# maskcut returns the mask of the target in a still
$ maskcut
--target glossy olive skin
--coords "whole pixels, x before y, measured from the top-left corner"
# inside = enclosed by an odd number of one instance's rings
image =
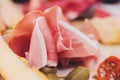
[[[60,80],[60,78],[55,74],[50,73],[48,74],[47,75],[48,79],[51,80]]]
[[[65,80],[89,80],[89,74],[90,76],[88,69],[84,67],[79,66],[77,67],[73,70],[66,76]]]
[[[43,67],[39,70],[46,74],[50,73],[55,74],[57,73],[57,68],[55,67],[50,67],[47,66]]]

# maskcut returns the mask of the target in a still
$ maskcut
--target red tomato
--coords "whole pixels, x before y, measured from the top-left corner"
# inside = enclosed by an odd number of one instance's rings
[[[100,64],[98,68],[98,78],[97,76],[98,80],[120,80],[120,59],[114,56],[111,56],[109,57]]]

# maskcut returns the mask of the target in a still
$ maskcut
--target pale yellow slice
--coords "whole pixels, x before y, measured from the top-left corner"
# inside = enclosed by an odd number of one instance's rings
[[[93,25],[97,30],[100,36],[101,43],[102,42],[106,44],[115,44],[120,43],[120,19],[119,18],[111,17],[108,17],[104,18],[93,18],[91,21],[91,22]]]
[[[26,60],[24,59],[22,59],[13,53],[12,51],[7,45],[4,41],[0,35],[0,73],[4,80],[48,80],[46,76],[40,72],[35,68],[28,67],[30,66],[28,65]]]
[[[5,30],[5,26],[4,26],[2,21],[1,14],[0,15],[0,32],[1,32]]]
[[[16,25],[19,21],[24,15],[23,14],[17,6],[10,0],[0,0],[0,13],[2,17],[2,19],[9,28],[11,28],[15,26],[16,26]]]

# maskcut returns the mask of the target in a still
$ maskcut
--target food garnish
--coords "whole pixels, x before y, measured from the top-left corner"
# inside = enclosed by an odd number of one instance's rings
[[[100,64],[98,68],[98,72],[97,70],[98,73],[98,75],[97,79],[100,80],[119,80],[120,78],[120,58],[113,56],[111,56],[106,59],[101,63]]]
[[[88,69],[84,67],[80,66],[77,67],[73,70],[66,76],[65,80],[89,80],[89,78],[90,74]]]

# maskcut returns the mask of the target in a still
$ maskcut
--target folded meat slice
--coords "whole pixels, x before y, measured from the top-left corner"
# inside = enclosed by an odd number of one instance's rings
[[[54,7],[50,8],[49,8],[45,10],[45,17],[48,24],[50,30],[52,34],[55,41],[57,41],[58,37],[61,35],[59,30],[61,29],[59,29],[58,20],[63,17],[62,16],[61,8],[57,6]],[[53,19],[53,17],[54,17],[54,18]]]
[[[97,60],[101,54],[99,48],[98,43],[97,45],[96,40],[92,39],[87,37],[86,34],[83,33],[79,30],[75,28],[69,24],[64,22],[65,21],[60,21],[59,24],[60,26],[60,30],[62,34],[63,42],[65,41],[63,40],[68,40],[66,44],[65,42],[64,44],[71,45],[71,49],[69,50],[64,50],[58,54],[59,58],[60,62],[59,60],[61,66],[63,66],[63,69],[65,67],[76,65],[83,65],[90,69],[90,70],[93,69],[93,65],[96,65],[94,64],[98,61]],[[70,42],[69,44],[67,43]]]
[[[33,66],[37,67],[38,69],[46,65],[47,63],[47,52],[44,38],[42,33],[39,28],[38,22],[36,22],[35,27],[34,27],[31,39],[29,52],[26,53],[26,57],[30,65]]]
[[[72,26],[67,22],[62,14],[61,8],[56,6],[46,10],[42,13],[43,12],[34,12],[24,17],[18,24],[10,38],[8,43],[9,43],[10,48],[17,54],[21,56],[25,56],[25,52],[27,52],[26,55],[29,62],[33,67],[33,65],[39,68],[47,64],[47,65],[52,66],[56,66],[57,64],[57,57],[58,55],[60,59],[67,58],[71,59],[74,58],[78,58],[90,56],[98,57],[100,52],[97,44],[91,40],[85,35],[83,33]],[[35,24],[35,28],[34,26]],[[31,36],[32,34],[32,38]]]
[[[78,58],[82,57],[93,56],[98,57],[100,53],[99,49],[97,44],[91,40],[80,31],[75,28],[67,23],[63,21],[60,20],[59,22],[60,28],[62,34],[63,40],[67,40],[65,39],[70,40],[68,41],[72,43],[70,44],[71,46],[71,50],[64,50],[63,52],[59,53],[59,57],[62,58]]]
[[[64,16],[62,15],[62,11],[60,7],[56,6],[51,8],[50,8],[46,10],[45,11],[45,17],[48,24],[50,30],[54,39],[56,47],[57,47],[57,52],[61,52],[63,50],[69,50],[70,46],[69,43],[71,42],[68,42],[68,44],[65,43],[69,40],[67,40],[65,42],[65,39],[63,43],[62,38],[62,37],[59,26],[58,21],[60,20],[64,20],[62,21],[68,22]],[[53,17],[54,15],[54,19]]]
[[[57,52],[61,52],[59,56],[60,57],[66,57],[64,58],[72,57],[70,58],[81,57],[88,56],[92,55],[97,56],[99,53],[98,45],[89,39],[81,32],[72,26],[70,25],[65,21],[60,17],[62,17],[62,13],[60,8],[58,7],[54,7],[52,8],[51,8],[45,11],[45,17],[48,24],[50,30],[54,38],[56,44],[57,50]],[[54,15],[54,19],[53,17]],[[68,53],[70,54],[67,54]]]
[[[46,22],[45,18],[41,16],[42,17],[38,17],[36,20],[36,23],[35,28],[32,34],[30,49],[28,55],[29,59],[28,57],[28,60],[33,63],[30,63],[37,67],[40,68],[45,65],[47,64],[49,66],[56,66],[58,61],[58,59],[56,49],[54,40],[52,35],[50,31]],[[43,61],[43,63],[40,63],[40,61]],[[43,51],[47,50],[46,51],[46,52]],[[44,47],[45,46],[47,47]]]
[[[58,61],[57,53],[54,39],[51,33],[51,31],[50,31],[46,21],[44,17],[39,17],[37,20],[38,26],[39,24],[39,29],[40,29],[43,35],[45,41],[47,52],[48,60],[47,65],[50,66],[56,66]]]
[[[9,39],[8,40],[8,44],[11,49],[18,55],[24,57],[25,57],[25,52],[28,52],[29,50],[30,41],[31,37],[35,22],[36,18],[44,14],[40,11],[33,11],[29,13],[16,25],[16,26],[13,31]]]

